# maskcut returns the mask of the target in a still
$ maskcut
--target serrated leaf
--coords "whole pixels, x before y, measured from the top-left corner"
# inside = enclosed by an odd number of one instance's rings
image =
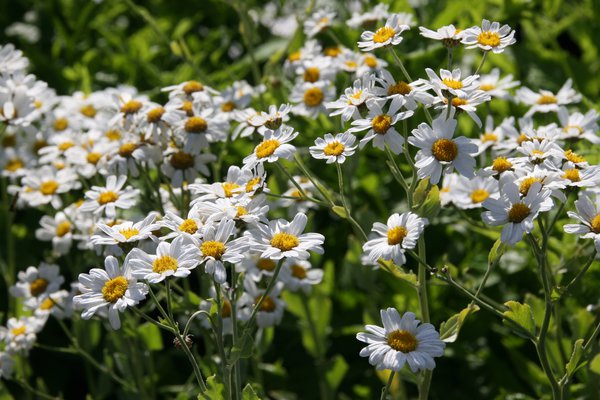
[[[242,392],[242,400],[260,400],[260,398],[256,393],[250,384],[247,384],[244,388]]]
[[[584,340],[583,339],[579,339],[575,341],[572,354],[569,361],[566,365],[566,372],[570,378],[577,369],[579,361],[584,353],[582,348]]]
[[[589,365],[590,371],[594,372],[596,374],[600,375],[600,354],[598,354],[590,361]]]
[[[203,396],[199,394],[198,399],[207,398],[211,400],[224,400],[224,389],[225,389],[224,385],[217,380],[216,375],[211,376],[206,378],[206,385],[207,389]]]
[[[425,200],[419,210],[418,214],[422,217],[430,219],[430,220],[436,217],[439,212],[441,208],[441,203],[439,189],[437,185],[433,185],[429,191]]]
[[[470,313],[478,311],[480,309],[476,304],[471,307],[467,307],[462,310],[458,313],[452,316],[446,321],[441,323],[440,328],[440,339],[447,343],[451,343],[455,341],[458,337],[460,330],[466,319]]]
[[[516,301],[507,301],[504,305],[510,309],[502,314],[510,318],[521,327],[532,335],[535,335],[535,328],[536,326],[534,317],[530,307],[528,304],[522,304]],[[503,318],[503,322],[508,326],[511,326],[512,324]],[[514,332],[522,336],[517,331]]]

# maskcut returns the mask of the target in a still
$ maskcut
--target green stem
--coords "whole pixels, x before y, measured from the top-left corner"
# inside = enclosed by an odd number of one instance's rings
[[[413,81],[413,80],[399,57],[393,47],[390,47],[390,50],[394,58],[405,78],[407,79],[408,83],[414,82]],[[424,107],[425,116],[430,124],[432,123],[432,119],[431,115],[426,107]]]
[[[335,205],[334,201],[332,198],[331,194],[324,190],[322,186],[316,180],[310,172],[303,163],[300,157],[295,153],[294,158],[296,163],[302,172],[311,182],[315,187],[321,194],[323,198],[327,200],[331,206]]]
[[[310,311],[307,295],[301,290],[299,292],[301,299],[301,301],[308,325],[310,333],[313,339],[315,346],[315,351],[317,355],[316,362],[316,367],[318,378],[319,387],[321,399],[327,399],[331,398],[329,391],[329,387],[325,378],[325,371],[322,369],[325,362],[324,353],[315,324]]]
[[[480,71],[486,60],[487,56],[489,52],[490,51],[484,51],[483,56],[479,65],[477,69],[473,75],[475,75],[479,74]]]
[[[427,271],[425,266],[426,262],[426,251],[424,233],[418,239],[417,249],[419,257],[424,263],[419,263],[418,270],[418,285],[417,290],[419,301],[419,305],[421,314],[422,322],[426,323],[430,323],[427,289]],[[428,395],[431,383],[432,375],[432,370],[425,370],[423,373],[423,378],[419,383],[419,400],[424,400],[428,399]]]
[[[576,276],[565,286],[562,292],[564,296],[571,288],[574,285],[583,277],[595,260],[596,254],[596,250],[594,250],[592,254],[582,269],[580,269]]]
[[[380,400],[386,400],[387,396],[388,393],[394,378],[396,371],[391,370],[386,386],[383,389],[381,395]]]
[[[300,193],[302,197],[302,199],[306,199],[317,203],[322,203],[322,202],[307,195],[306,191],[301,187],[301,186],[285,168],[282,164],[278,161],[275,163],[280,170],[292,183]],[[293,198],[294,200],[298,200],[298,198],[294,197]]]
[[[58,396],[54,397],[34,388],[28,384],[25,380],[21,379],[14,379],[13,381],[16,383],[28,392],[36,396],[36,398],[51,400],[55,400],[62,399],[64,398],[62,396]],[[11,398],[13,397],[8,397]]]
[[[279,260],[273,275],[266,288],[263,294],[258,302],[255,306],[252,312],[244,330],[244,333],[246,333],[253,328],[257,314],[261,307],[266,297],[268,296],[275,284],[283,264],[284,259],[283,258]]]
[[[345,194],[344,187],[344,180],[341,165],[336,162],[336,168],[338,176],[338,180],[341,198],[342,202],[348,221],[350,221],[354,228],[356,232],[362,237],[363,241],[367,241],[368,238],[365,232],[360,225],[352,216],[347,201]]]

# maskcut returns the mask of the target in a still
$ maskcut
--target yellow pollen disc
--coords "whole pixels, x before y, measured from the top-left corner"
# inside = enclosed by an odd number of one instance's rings
[[[233,103],[235,102],[230,101],[226,102],[221,105],[221,111],[224,112],[230,112],[237,108],[235,103]]]
[[[478,43],[484,46],[496,47],[500,45],[501,42],[499,34],[495,32],[485,31],[487,32],[483,32],[478,35]]]
[[[92,153],[88,153],[86,157],[86,160],[88,163],[96,165],[100,159],[102,155],[100,153],[94,152],[90,152]]]
[[[575,153],[571,150],[567,150],[564,154],[568,161],[570,161],[576,164],[579,163],[585,162],[586,160],[582,157]]]
[[[248,214],[248,211],[242,206],[237,206],[236,209],[237,210],[235,218],[239,218],[243,216]]]
[[[212,257],[217,260],[220,260],[226,249],[224,243],[217,241],[206,241],[201,244],[200,249],[205,257]]]
[[[592,220],[590,226],[591,224],[591,228],[594,233],[600,234],[600,214],[597,214]]]
[[[57,161],[52,164],[54,165],[56,169],[60,170],[64,168],[65,168],[65,163],[61,161]]]
[[[497,135],[491,132],[487,132],[489,133],[484,133],[481,137],[481,141],[484,142],[496,142],[498,138],[497,139]]]
[[[189,234],[195,234],[198,230],[198,226],[195,220],[191,219],[186,219],[178,227],[179,231],[185,232]]]
[[[113,202],[117,201],[119,197],[118,194],[112,191],[105,191],[100,194],[97,200],[100,205],[102,205]]]
[[[186,95],[191,95],[191,94],[196,92],[203,91],[204,90],[204,86],[200,83],[192,80],[185,83],[183,87],[183,91],[184,91]]]
[[[51,298],[47,298],[40,304],[39,308],[46,311],[51,309],[53,308],[55,304],[53,300]]]
[[[350,68],[351,69],[355,69],[359,66],[358,65],[356,62],[352,60],[349,60],[344,63],[346,67]]]
[[[528,136],[523,133],[521,133],[517,139],[516,142],[520,145],[524,142],[532,141],[532,139],[528,137]]]
[[[121,138],[121,134],[119,131],[115,130],[110,130],[106,132],[105,135],[108,139],[112,141],[116,141],[120,139]]]
[[[385,135],[390,127],[391,127],[392,117],[386,114],[381,114],[383,115],[378,115],[373,118],[371,123],[373,131],[378,134]]]
[[[585,131],[580,125],[579,125],[568,125],[563,128],[563,130],[566,134],[570,129],[576,129],[580,135],[581,134]]]
[[[137,149],[138,145],[136,143],[128,142],[120,146],[118,153],[121,157],[128,158],[132,156],[133,152]]]
[[[431,150],[432,154],[438,161],[449,162],[453,161],[456,157],[458,153],[458,147],[453,141],[448,139],[443,138],[435,141],[433,145]]]
[[[486,91],[490,91],[494,89],[495,89],[495,85],[491,84],[481,84],[479,88],[481,90]]]
[[[14,172],[24,167],[24,163],[19,159],[10,159],[6,164],[4,168],[6,170],[12,172]]]
[[[57,237],[62,237],[69,233],[71,230],[71,223],[67,221],[63,221],[56,226],[55,232]]]
[[[224,182],[222,185],[225,197],[229,197],[228,198],[233,196],[234,190],[240,188],[240,185],[230,182]]]
[[[128,288],[128,282],[126,278],[122,276],[119,276],[114,278],[107,281],[104,285],[102,289],[102,293],[104,300],[112,304],[124,296]]]
[[[12,134],[8,134],[3,138],[2,143],[2,145],[5,147],[14,147],[16,144],[16,135]]]
[[[345,149],[345,146],[341,143],[337,141],[336,141],[328,143],[324,148],[323,151],[325,155],[332,156],[338,156],[342,154]]]
[[[228,300],[224,300],[222,306],[221,310],[221,314],[222,318],[229,318],[231,315],[232,310],[231,305],[231,304]]]
[[[518,223],[522,222],[525,218],[529,216],[531,212],[530,208],[526,205],[522,203],[515,203],[511,208],[508,213],[508,221],[514,223]]]
[[[260,258],[256,263],[256,267],[261,270],[269,271],[273,271],[276,267],[276,263],[274,261],[270,259]]]
[[[302,193],[297,189],[293,189],[289,194],[290,197],[295,197],[298,199],[295,201],[302,201]]]
[[[57,148],[61,151],[63,152],[72,147],[75,145],[72,141],[66,141],[59,144],[58,144]]]
[[[41,278],[37,278],[30,283],[30,294],[34,297],[36,297],[40,295],[45,292],[48,286],[49,282],[45,279]]]
[[[122,105],[120,109],[121,112],[125,114],[132,114],[136,113],[142,108],[142,104],[140,101],[134,100],[130,100]]]
[[[260,183],[261,178],[260,177],[256,177],[251,179],[247,182],[246,187],[245,189],[247,193],[251,192],[254,190],[254,186],[255,186]]]
[[[94,118],[97,112],[95,108],[91,105],[88,104],[80,108],[80,113],[85,116],[89,118]]]
[[[12,329],[11,332],[13,336],[19,336],[25,333],[27,329],[25,325],[22,325],[22,326],[15,328]]]
[[[454,80],[449,78],[444,78],[442,81],[446,86],[452,89],[461,89],[463,86],[462,82],[458,80]]]
[[[538,178],[533,177],[529,177],[525,179],[524,179],[519,186],[519,191],[523,196],[527,195],[528,192],[532,184],[536,182],[540,182],[542,181]]]
[[[288,56],[288,60],[291,62],[297,61],[300,60],[301,56],[301,53],[298,51],[292,53]]]
[[[43,103],[39,100],[35,100],[34,102],[34,106],[36,109],[40,109],[43,105]]]
[[[264,141],[257,146],[255,150],[256,157],[260,159],[261,158],[265,158],[271,156],[276,150],[280,146],[280,142],[275,139],[270,139]]]
[[[369,55],[365,57],[364,62],[369,68],[376,68],[378,65],[377,59],[374,57]]]
[[[139,234],[139,230],[135,228],[131,227],[133,228],[128,228],[120,230],[119,231],[126,239],[127,240],[134,236]]]
[[[384,26],[384,27],[379,28],[375,33],[372,39],[374,43],[383,43],[389,40],[394,37],[395,33],[396,33],[394,29],[388,26]]]
[[[389,346],[393,349],[404,353],[408,353],[416,350],[418,343],[417,339],[415,335],[407,331],[403,330],[396,330],[391,332],[387,336],[387,342]]]
[[[333,47],[329,47],[325,48],[323,52],[326,56],[334,58],[341,54],[342,50],[339,47],[335,46],[331,46]]]
[[[392,245],[391,246],[395,245],[400,244],[407,235],[408,231],[405,227],[401,226],[397,226],[392,228],[387,231],[387,237],[388,245]]]
[[[56,192],[59,187],[59,183],[53,180],[42,182],[39,188],[40,192],[45,195],[52,195]]]
[[[573,182],[578,182],[582,179],[580,177],[579,170],[577,169],[568,169],[563,172],[565,172],[563,178],[567,179]]]
[[[498,157],[493,161],[492,168],[495,172],[501,173],[511,169],[513,165],[504,157]]]
[[[534,149],[536,150],[532,150],[531,155],[536,156],[543,156],[544,154],[544,152],[540,150]]]
[[[55,120],[53,126],[54,130],[59,131],[63,131],[68,128],[69,123],[67,119],[65,118],[59,118]]]
[[[480,203],[484,201],[489,197],[489,193],[487,190],[483,189],[475,189],[471,194],[471,199],[473,203]]]
[[[329,23],[329,19],[330,18],[325,17],[321,18],[318,22],[318,24],[325,24]]]
[[[190,154],[183,151],[179,151],[173,154],[170,159],[170,163],[173,168],[180,170],[184,170],[193,167],[195,163],[194,161],[194,157]]]
[[[152,123],[156,123],[160,121],[162,117],[165,112],[164,108],[159,106],[152,109],[147,112],[146,116],[147,122]]]
[[[321,89],[317,87],[313,87],[306,90],[303,97],[303,100],[306,105],[310,107],[315,107],[319,105],[323,102],[324,96],[324,95]]]
[[[193,116],[193,117],[188,118],[185,123],[184,128],[188,133],[201,133],[206,131],[208,126],[206,120],[202,118],[197,116]]]
[[[408,83],[403,81],[398,81],[400,82],[397,82],[393,85],[389,86],[387,93],[388,96],[399,94],[401,95],[405,95],[409,94],[412,90],[412,89]]]
[[[276,309],[276,304],[273,300],[269,295],[265,295],[259,311],[266,312],[272,312]],[[254,305],[258,304],[262,296],[258,296],[255,300]]]
[[[305,82],[308,82],[313,83],[319,80],[320,75],[320,71],[319,68],[313,67],[309,67],[304,71],[303,78]]]
[[[152,270],[156,273],[161,274],[169,270],[176,271],[178,267],[178,260],[168,255],[164,255],[155,259],[152,265]]]
[[[462,106],[468,104],[468,102],[467,100],[456,97],[454,98],[453,98],[451,102],[454,107],[457,107]]]
[[[355,93],[349,96],[350,99],[356,100],[360,100],[361,97],[363,93],[363,89],[359,90]],[[347,103],[352,104],[352,102],[350,101]]]
[[[281,232],[274,234],[270,242],[271,246],[275,247],[282,251],[288,251],[293,249],[299,245],[299,240],[295,235],[285,232]]]
[[[294,264],[291,268],[291,275],[300,280],[301,280],[305,279],[307,275],[306,269],[301,266]]]
[[[556,104],[558,100],[557,99],[555,96],[551,95],[543,95],[537,100],[537,104],[543,105],[552,104]]]
[[[194,116],[193,115],[193,103],[190,101],[184,101],[180,109],[185,112],[188,117]]]

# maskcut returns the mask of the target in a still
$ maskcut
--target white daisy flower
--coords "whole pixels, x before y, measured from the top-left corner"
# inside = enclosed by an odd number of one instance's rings
[[[568,216],[579,221],[577,224],[565,224],[563,228],[568,234],[576,234],[585,239],[593,239],[597,249],[600,248],[600,196],[596,196],[593,201],[588,195],[581,193],[575,203],[577,212],[568,211]]]
[[[449,97],[444,93],[447,92],[456,97],[467,97],[470,92],[477,90],[479,86],[478,75],[471,75],[461,80],[461,70],[457,68],[452,71],[444,69],[440,69],[440,77],[431,68],[426,68],[426,72],[429,78],[429,82],[436,93],[442,98]]]
[[[93,185],[91,189],[85,193],[86,201],[78,208],[82,212],[92,212],[97,215],[102,214],[109,218],[116,218],[116,209],[128,209],[134,206],[136,202],[136,198],[138,194],[138,190],[129,186],[123,189],[123,187],[128,177],[124,175],[117,176],[111,175],[106,178],[106,186],[102,187]]]
[[[435,368],[434,357],[439,357],[443,355],[446,344],[439,338],[439,334],[431,323],[420,324],[413,312],[407,312],[401,317],[396,309],[389,308],[380,311],[383,328],[375,325],[365,325],[366,333],[362,332],[357,334],[356,339],[367,344],[360,352],[360,356],[369,358],[369,363],[379,370],[388,369],[394,371],[400,371],[407,363],[412,372],[424,370],[431,370]]]
[[[271,163],[275,162],[280,158],[291,159],[296,150],[294,146],[287,143],[291,141],[299,134],[291,127],[284,126],[274,131],[269,130],[265,131],[263,141],[256,146],[252,154],[244,158],[243,162],[246,167],[252,167],[259,163],[267,162]]]
[[[4,351],[0,351],[0,378],[6,379],[10,379],[12,377],[13,367],[15,362],[12,356],[8,353]],[[2,59],[1,55],[0,59]]]
[[[30,171],[23,177],[21,185],[25,188],[19,196],[31,207],[37,207],[46,204],[50,204],[56,209],[60,209],[63,203],[60,195],[80,187],[81,185],[75,172],[71,168],[66,168],[59,170],[49,166],[44,166],[36,170]]]
[[[256,323],[259,328],[271,327],[280,323],[284,313],[286,305],[284,301],[280,299],[280,294],[283,289],[283,283],[277,282],[269,293],[264,299],[256,315]],[[244,292],[240,298],[238,304],[240,308],[240,320],[245,321],[249,320],[253,310],[265,293],[265,289],[258,289],[254,281],[250,279],[245,279],[244,284]]]
[[[389,14],[389,4],[380,3],[375,6],[363,12],[353,12],[351,18],[346,21],[346,24],[350,27],[356,29],[362,26],[368,26],[373,24],[383,19],[388,18]]]
[[[509,74],[502,78],[500,78],[500,68],[493,68],[489,73],[480,75],[479,80],[479,90],[485,91],[486,93],[495,98],[508,99],[512,98],[508,91],[508,90],[520,85],[520,81],[513,81],[513,75]]]
[[[360,114],[359,107],[365,104],[367,100],[373,97],[373,88],[374,80],[372,75],[367,75],[360,79],[356,79],[353,84],[353,86],[345,89],[344,94],[341,95],[339,99],[325,104],[326,109],[332,109],[329,116],[341,115],[342,121],[347,121],[351,119],[360,119]]]
[[[435,31],[429,29],[422,26],[419,27],[420,33],[423,36],[430,39],[441,41],[445,47],[450,48],[457,46],[461,42],[464,31],[451,24],[446,26],[443,26]]]
[[[175,187],[182,187],[184,182],[193,182],[200,173],[206,176],[210,175],[210,171],[206,165],[217,160],[215,154],[206,153],[190,152],[180,149],[169,149],[164,153],[165,159],[161,166],[161,172],[171,179],[171,184]]]
[[[491,51],[497,54],[503,52],[507,46],[514,44],[517,40],[514,38],[515,32],[507,25],[500,26],[500,22],[490,22],[489,20],[483,19],[481,27],[475,26],[467,29],[462,32],[462,43],[465,44],[467,49],[478,47],[484,51]]]
[[[597,186],[600,182],[600,166],[591,166],[581,169],[571,162],[567,162],[563,164],[561,177],[565,180],[565,184],[570,187],[592,188]]]
[[[319,9],[313,14],[305,20],[304,25],[304,32],[308,38],[312,38],[318,34],[331,26],[337,14],[333,11],[328,9]]]
[[[60,290],[50,294],[45,299],[41,299],[34,311],[34,315],[41,318],[46,318],[47,316],[52,315],[60,320],[71,316],[73,309],[72,310],[71,294],[65,290]]]
[[[569,115],[568,109],[565,107],[560,107],[558,111],[558,116],[562,129],[561,139],[584,139],[594,144],[600,144],[600,138],[597,134],[599,128],[597,121],[600,116],[596,110],[592,109],[590,110],[584,115],[578,112]]]
[[[405,30],[410,30],[409,26],[405,24],[401,24],[401,16],[398,14],[391,14],[388,18],[384,26],[379,28],[374,32],[370,31],[366,31],[361,34],[362,41],[358,41],[358,47],[363,51],[371,51],[375,49],[392,45],[394,46],[400,44],[403,39],[401,35]]]
[[[317,159],[325,159],[327,164],[336,162],[342,164],[346,158],[354,154],[356,146],[352,146],[357,138],[349,132],[336,134],[335,138],[332,134],[328,133],[322,138],[317,138],[315,141],[315,146],[309,147],[310,154]]]
[[[231,219],[236,222],[241,222],[252,225],[256,224],[260,222],[267,223],[266,217],[269,207],[266,203],[266,196],[261,194],[253,196],[246,194],[234,197],[217,199],[213,202],[207,201],[196,203],[193,208],[201,218],[205,219],[205,223],[217,223],[224,219]]]
[[[410,110],[413,110],[417,108],[417,102],[425,105],[429,105],[433,103],[434,97],[426,91],[432,86],[425,80],[421,79],[410,83],[403,81],[397,81],[389,71],[383,68],[378,74],[376,81],[379,85],[374,87],[372,90],[373,95],[389,99],[393,99],[400,96],[406,100],[405,107]]]
[[[405,249],[413,249],[428,222],[427,218],[421,218],[417,215],[411,212],[401,214],[395,213],[388,218],[386,225],[378,222],[374,223],[369,239],[363,246],[363,250],[365,254],[365,259],[372,265],[377,265],[380,258],[387,261],[392,260],[396,265],[400,266],[405,264],[406,260],[404,253]]]
[[[107,313],[110,324],[113,329],[119,329],[121,324],[119,313],[124,312],[126,308],[134,306],[145,299],[148,289],[146,284],[137,281],[132,275],[132,269],[130,263],[130,257],[126,258],[121,268],[117,259],[109,255],[105,260],[105,269],[97,268],[90,269],[89,274],[83,273],[79,275],[79,290],[81,294],[74,297],[73,304],[83,310],[82,319],[89,319],[96,313]]]
[[[9,43],[0,47],[0,70],[6,73],[12,73],[25,70],[29,65],[29,61],[27,57],[24,57],[22,51],[16,49],[14,45]]]
[[[440,180],[442,172],[449,173],[455,167],[460,174],[469,178],[474,175],[475,160],[472,155],[478,152],[477,146],[469,139],[465,137],[461,137],[453,138],[453,134],[458,122],[454,119],[445,120],[444,114],[438,117],[434,119],[431,127],[425,123],[421,123],[417,128],[412,131],[412,135],[408,140],[410,144],[420,149],[416,156],[415,165],[418,169],[418,177],[422,179],[429,176],[431,184],[437,184]]]
[[[52,241],[53,251],[59,255],[64,255],[68,253],[71,247],[73,238],[73,231],[74,227],[72,223],[63,212],[57,212],[55,216],[52,217],[47,215],[43,216],[40,221],[41,228],[37,229],[35,233],[36,238],[41,241]]]
[[[247,238],[239,238],[229,241],[230,237],[236,233],[235,221],[228,219],[222,219],[218,224],[205,226],[203,230],[203,238],[199,246],[201,261],[205,263],[205,272],[212,276],[216,283],[222,284],[226,282],[227,276],[224,264],[226,262],[234,264],[241,262],[248,247],[248,242]]]
[[[560,106],[566,105],[579,102],[581,99],[581,95],[576,92],[572,87],[572,80],[568,79],[558,92],[556,95],[550,91],[542,89],[537,93],[526,87],[519,88],[516,93],[516,99],[522,103],[531,107],[525,115],[527,117],[539,112],[545,113],[550,112],[558,112]]]
[[[33,346],[37,338],[37,333],[41,331],[45,324],[47,318],[42,318],[34,316],[29,317],[11,318],[8,319],[6,327],[0,327],[0,341],[5,341],[5,351],[10,354],[15,354],[17,353],[26,355]]]
[[[553,206],[553,200],[550,198],[551,190],[542,190],[542,185],[538,182],[534,182],[529,188],[526,196],[521,198],[518,185],[509,179],[505,179],[501,184],[501,196],[497,199],[489,198],[484,201],[483,207],[489,211],[482,213],[482,220],[489,225],[495,226],[504,225],[501,234],[501,241],[506,244],[510,245],[514,245],[521,240],[524,233],[530,233],[534,226],[533,221],[537,216],[539,212],[544,212],[550,210]]]
[[[335,98],[335,88],[330,81],[325,81],[321,80],[313,83],[309,82],[302,82],[294,86],[289,97],[290,102],[294,103],[292,108],[292,112],[298,115],[312,118],[316,118],[321,112],[325,112],[325,104]]]
[[[118,224],[110,225],[99,222],[96,227],[101,231],[90,238],[90,243],[96,247],[106,246],[105,253],[117,256],[123,255],[123,248],[130,248],[143,240],[150,239],[153,241],[158,241],[153,232],[160,229],[160,225],[154,222],[156,218],[157,214],[153,212],[141,221],[135,223],[132,221],[124,221]]]
[[[147,280],[150,283],[158,283],[171,276],[178,277],[187,277],[200,261],[200,253],[192,238],[182,235],[175,238],[172,243],[163,241],[159,243],[155,254],[149,254],[137,248],[132,250],[129,254],[129,261],[131,265],[131,275],[136,278]]]
[[[276,270],[277,262],[269,258],[263,258],[258,254],[254,253],[250,253],[245,256],[243,260],[235,266],[237,272],[244,272],[246,277],[256,282],[260,282],[264,278],[271,278]]]
[[[555,142],[544,139],[540,140],[524,141],[516,150],[527,157],[528,162],[532,165],[539,165],[541,164],[550,169],[555,169],[556,159],[564,159],[564,150]]]
[[[394,126],[397,122],[408,118],[414,114],[413,110],[400,112],[400,108],[406,104],[405,98],[397,97],[390,102],[387,112],[382,111],[387,100],[370,100],[366,103],[369,110],[367,118],[357,120],[352,122],[352,128],[347,132],[359,132],[368,129],[366,136],[360,140],[359,145],[361,149],[370,141],[373,140],[373,146],[384,151],[386,143],[394,154],[399,154],[403,151],[404,137],[398,133]]]
[[[18,282],[8,290],[12,296],[25,299],[25,305],[34,309],[40,298],[46,297],[51,293],[57,292],[64,281],[64,277],[60,275],[60,270],[58,266],[53,264],[47,264],[42,261],[38,267],[30,266],[24,271],[18,272]]]
[[[229,129],[229,123],[226,117],[221,113],[215,113],[214,109],[210,108],[202,108],[201,103],[193,103],[192,111],[194,115],[190,116],[183,112],[178,112],[166,113],[163,118],[172,127],[173,135],[177,143],[183,145],[183,150],[190,153],[196,154],[202,149],[208,147],[210,143],[224,140]]]
[[[479,175],[477,175],[470,179],[461,176],[457,176],[457,182],[452,190],[453,196],[452,202],[460,209],[465,209],[480,208],[485,200],[489,198],[498,198],[499,194],[499,188],[498,181],[492,177]]]
[[[468,93],[464,96],[457,96],[452,98],[451,102],[452,108],[450,118],[452,118],[456,115],[460,114],[462,111],[466,112],[480,128],[482,124],[480,118],[476,113],[477,109],[476,107],[491,100],[491,98],[486,92],[479,90],[475,90]],[[438,97],[435,101],[439,103],[436,107],[436,109],[441,109],[443,114],[443,110],[447,109],[448,99],[444,97]]]
[[[206,102],[210,101],[211,96],[219,93],[219,92],[208,86],[194,80],[183,82],[177,85],[168,86],[161,89],[161,91],[169,93],[169,99],[180,99],[190,101],[195,97],[202,102]]]
[[[289,114],[292,109],[292,105],[288,104],[283,104],[278,107],[274,105],[269,106],[268,112],[261,111],[260,114],[256,114],[249,118],[248,121],[250,125],[255,127],[262,136],[266,130],[277,130],[290,119]]]
[[[280,277],[281,281],[285,284],[285,288],[294,292],[301,290],[306,294],[310,294],[313,285],[319,284],[323,278],[323,270],[319,269],[313,269],[311,263],[306,260],[296,260],[291,258],[285,260],[283,264]]]
[[[281,219],[270,221],[267,225],[259,224],[254,228],[250,230],[251,239],[252,241],[251,246],[253,251],[260,252],[262,258],[269,258],[275,260],[279,260],[283,258],[294,258],[305,259],[309,258],[309,250],[319,254],[323,253],[322,245],[324,241],[324,236],[317,233],[308,233],[302,234],[308,220],[305,214],[299,212],[291,222]]]
[[[166,228],[170,231],[169,233],[160,237],[160,241],[169,240],[187,234],[192,236],[193,238],[200,239],[201,229],[204,225],[203,220],[196,209],[192,208],[189,212],[186,219],[184,219],[172,212],[167,211],[164,217],[158,223],[159,226]]]

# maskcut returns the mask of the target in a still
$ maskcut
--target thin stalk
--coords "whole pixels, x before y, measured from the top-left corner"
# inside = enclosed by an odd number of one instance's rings
[[[295,153],[294,159],[296,163],[302,172],[313,184],[321,194],[323,198],[327,200],[331,206],[334,206],[335,204],[330,194],[322,189],[322,185],[318,184],[312,174],[308,170],[305,166],[300,158]]]
[[[477,69],[473,75],[475,75],[479,74],[480,71],[486,60],[487,56],[489,52],[490,51],[484,51],[483,56],[479,65]]]
[[[266,195],[272,197],[286,199],[294,200],[298,200],[298,197],[282,195],[272,193],[268,192],[262,192]],[[303,196],[302,200],[305,201],[309,201],[322,206],[329,206],[329,204],[311,197],[308,197],[304,198]]]
[[[574,285],[583,277],[590,267],[595,260],[596,254],[596,250],[594,250],[592,254],[582,269],[580,269],[576,276],[564,287],[563,292],[562,290],[563,295],[567,293],[571,288]]]
[[[389,377],[386,385],[383,389],[381,395],[380,400],[386,400],[387,396],[395,375],[395,371],[392,370]]]
[[[37,398],[49,400],[56,400],[63,399],[63,397],[61,396],[57,396],[55,397],[47,394],[39,390],[34,388],[27,383],[24,379],[15,379],[12,381],[16,383],[24,389],[31,394],[35,395],[36,397]]]
[[[225,390],[226,398],[229,398],[236,399],[232,394],[232,378],[230,373],[228,373],[229,369],[227,358],[225,352],[223,337],[222,307],[221,292],[220,286],[217,282],[213,281],[215,292],[215,301],[217,306],[217,310],[216,335],[215,339],[221,359],[223,381],[225,382]]]
[[[422,321],[425,323],[430,323],[427,289],[427,273],[425,265],[426,263],[426,251],[424,234],[422,234],[418,240],[417,248],[419,257],[424,263],[419,263],[418,270],[418,286],[417,290]],[[425,370],[423,373],[423,378],[419,383],[419,400],[424,400],[428,399],[428,395],[431,383],[432,375],[432,370]]]
[[[255,306],[247,323],[244,331],[246,332],[253,328],[257,314],[261,307],[266,297],[268,296],[275,284],[283,264],[283,258],[279,260],[273,275],[266,288],[263,294],[258,302]]]
[[[405,67],[403,63],[395,51],[393,47],[390,47],[390,50],[394,58],[405,78],[407,79],[408,83],[409,83],[413,82],[413,80],[408,72]],[[432,123],[432,119],[431,115],[426,107],[424,107],[425,116],[430,124]]]
[[[309,307],[307,295],[301,290],[299,292],[303,308],[308,324],[310,333],[315,344],[315,350],[317,354],[316,367],[318,377],[318,381],[321,399],[327,399],[331,398],[329,391],[329,387],[325,378],[325,371],[322,369],[325,361],[324,356],[324,351],[321,345],[315,324]]]
[[[338,177],[339,188],[343,206],[346,213],[346,217],[351,223],[355,229],[357,233],[359,233],[363,240],[367,242],[368,238],[365,232],[357,221],[352,217],[349,206],[348,207],[347,200],[345,195],[344,186],[344,181],[342,169],[340,163],[335,163],[337,171]]]

